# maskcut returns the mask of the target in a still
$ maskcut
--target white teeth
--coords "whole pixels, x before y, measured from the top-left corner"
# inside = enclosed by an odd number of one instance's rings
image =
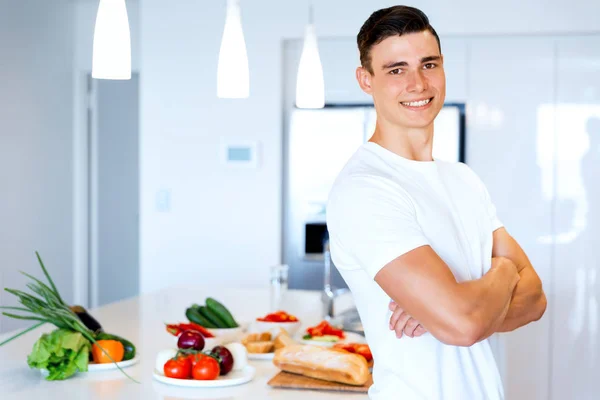
[[[427,99],[425,100],[413,102],[403,102],[402,104],[406,106],[415,107],[420,107],[425,105],[429,103],[431,99]]]

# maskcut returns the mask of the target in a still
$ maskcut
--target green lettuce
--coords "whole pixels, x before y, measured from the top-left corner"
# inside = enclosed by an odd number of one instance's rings
[[[81,333],[65,329],[57,329],[48,334],[43,334],[34,345],[31,353],[28,357],[28,365],[33,368],[40,369],[46,369],[49,373],[46,380],[63,380],[68,378],[77,372],[86,372],[88,368],[89,355],[91,344]]]

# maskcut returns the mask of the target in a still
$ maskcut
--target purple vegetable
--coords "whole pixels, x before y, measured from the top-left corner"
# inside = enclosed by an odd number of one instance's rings
[[[202,351],[205,345],[205,340],[201,333],[195,330],[187,330],[182,332],[178,340],[178,347],[181,349],[193,349],[198,351]]]
[[[217,359],[219,363],[220,369],[220,375],[225,375],[231,371],[233,367],[234,361],[232,353],[225,347],[221,346],[215,346],[211,352],[210,355]]]

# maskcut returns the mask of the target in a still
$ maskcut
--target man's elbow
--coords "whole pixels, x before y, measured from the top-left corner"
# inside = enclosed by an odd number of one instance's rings
[[[469,347],[480,341],[486,332],[486,327],[473,318],[465,318],[460,318],[460,322],[455,324],[439,334],[438,340],[448,345],[463,347]]]
[[[545,313],[547,306],[547,300],[544,292],[542,291],[541,290],[539,297],[539,298],[536,303],[536,306],[535,311],[533,317],[533,321],[537,321],[540,320]]]

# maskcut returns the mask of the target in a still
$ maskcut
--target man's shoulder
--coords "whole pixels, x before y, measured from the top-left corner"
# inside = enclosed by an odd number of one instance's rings
[[[339,174],[334,183],[330,192],[330,197],[343,194],[345,196],[356,196],[365,195],[369,193],[384,192],[388,192],[398,188],[395,187],[393,175],[386,171],[370,164],[358,161],[360,162],[348,164]]]
[[[457,177],[465,183],[474,186],[479,187],[481,184],[481,179],[477,174],[470,166],[463,162],[440,162],[441,166],[447,171],[455,177]]]

